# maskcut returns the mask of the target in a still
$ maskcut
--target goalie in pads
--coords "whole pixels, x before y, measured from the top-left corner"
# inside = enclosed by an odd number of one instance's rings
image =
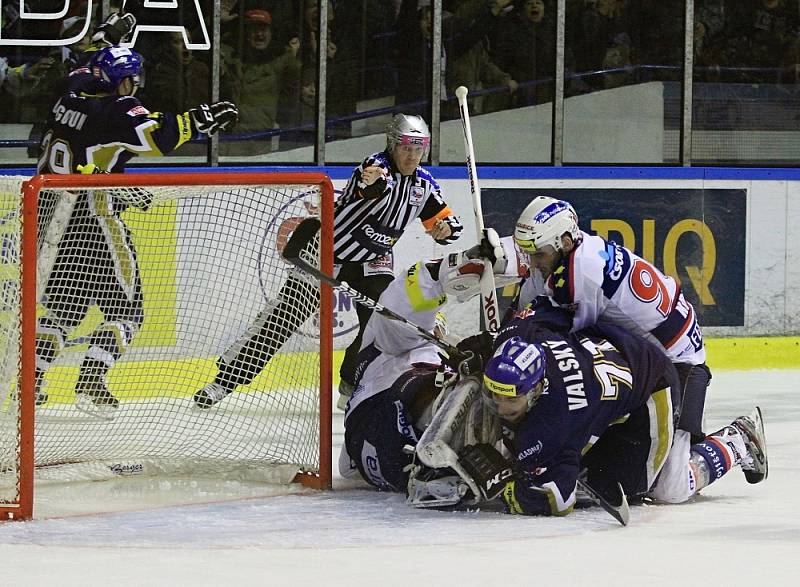
[[[498,438],[499,429],[495,418],[485,419],[480,402],[473,402],[470,413],[458,413],[466,398],[476,396],[481,386],[475,377],[466,377],[459,383],[457,372],[466,375],[476,366],[468,360],[461,362],[440,356],[439,348],[405,325],[374,312],[366,327],[356,369],[356,388],[345,409],[345,439],[339,464],[343,477],[359,476],[380,490],[405,492],[411,475],[416,481],[412,491],[423,501],[431,494],[437,495],[437,505],[443,500],[457,504],[469,489],[467,483],[452,471],[433,471],[414,462],[414,448],[433,422],[450,430],[446,440],[457,447]],[[494,257],[492,250],[478,246],[435,261],[418,263],[396,277],[381,296],[380,303],[425,329],[435,330],[438,312],[450,294],[462,301],[480,293],[480,276],[485,269],[502,273],[512,261]],[[487,241],[497,239],[493,231]],[[518,278],[515,264],[514,279]]]

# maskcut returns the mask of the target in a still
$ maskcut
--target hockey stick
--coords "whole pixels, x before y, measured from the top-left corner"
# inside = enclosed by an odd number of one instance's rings
[[[438,338],[431,333],[382,305],[353,288],[347,283],[324,273],[298,256],[287,256],[284,250],[284,258],[298,268],[343,293],[358,303],[371,309],[389,319],[403,323],[415,331],[420,337],[437,346],[448,354],[449,358],[460,361],[470,357],[450,344]]]
[[[629,505],[621,484],[617,484],[621,497],[621,502],[619,506],[614,506],[592,488],[582,481],[578,479],[577,484],[578,488],[585,492],[592,501],[601,507],[618,521],[621,525],[625,526],[628,524],[630,515]]]
[[[474,211],[478,242],[483,239],[484,225],[482,210],[480,189],[478,181],[467,100],[468,89],[460,85],[455,91],[458,101],[463,130],[469,179]],[[500,315],[496,294],[494,272],[490,269],[484,270],[480,281],[481,291],[481,304],[486,327],[490,331],[496,332],[500,327],[499,319]]]

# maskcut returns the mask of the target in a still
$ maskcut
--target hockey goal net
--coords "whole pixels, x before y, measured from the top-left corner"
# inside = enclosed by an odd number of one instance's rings
[[[318,216],[322,227],[310,250],[320,269],[331,274],[333,187],[327,175],[314,173],[181,173],[155,174],[0,177],[0,491],[0,520],[32,517],[34,483],[50,479],[64,481],[147,474],[225,474],[276,483],[298,481],[323,489],[331,485],[331,399],[332,297],[330,289],[312,281],[290,303],[308,316],[261,370],[212,407],[199,408],[193,396],[216,377],[219,358],[251,331],[262,315],[279,305],[283,286],[295,270],[279,255],[300,220]],[[106,364],[104,382],[115,404],[79,406],[76,387],[90,364]]]

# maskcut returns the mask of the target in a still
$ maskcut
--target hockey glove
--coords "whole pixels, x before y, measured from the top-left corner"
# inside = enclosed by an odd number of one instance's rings
[[[239,115],[238,109],[232,102],[226,101],[221,101],[210,104],[201,104],[196,108],[189,110],[193,120],[195,129],[199,132],[211,136],[222,130],[226,130],[234,125],[238,121]]]
[[[459,463],[464,470],[470,475],[479,489],[484,499],[490,501],[500,496],[507,484],[513,481],[513,471],[510,465],[506,460],[492,445],[483,443],[481,444],[469,445],[462,448],[458,455]]]
[[[478,258],[487,259],[492,265],[494,274],[501,274],[505,272],[508,261],[507,257],[499,236],[495,230],[491,228],[484,228],[483,235],[480,243],[465,252],[466,256],[473,259]]]
[[[456,345],[459,350],[466,354],[471,355],[468,361],[469,374],[474,374],[482,371],[485,365],[492,356],[493,352],[494,334],[488,331],[482,331],[481,333],[464,338]],[[458,369],[458,366],[453,367]]]
[[[440,263],[438,279],[445,294],[456,297],[459,302],[463,302],[480,293],[480,281],[485,269],[491,266],[491,270],[497,275],[505,272],[508,262],[506,255],[499,238],[493,229],[485,229],[481,243],[469,249],[448,254]]]
[[[137,23],[136,19],[132,14],[115,12],[108,17],[106,21],[98,26],[91,39],[92,45],[116,45],[127,40],[127,38],[134,29]]]
[[[104,174],[109,172],[105,170],[93,163],[88,163],[84,165],[77,165],[77,171],[81,174]]]
[[[467,377],[471,375],[475,375],[480,372],[483,366],[483,362],[480,356],[476,356],[472,351],[467,351],[452,357],[442,357],[445,365],[456,372],[462,377]]]

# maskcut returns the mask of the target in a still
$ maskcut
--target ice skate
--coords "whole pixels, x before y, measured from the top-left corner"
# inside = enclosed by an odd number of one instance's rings
[[[742,456],[741,466],[747,481],[752,484],[758,483],[766,479],[768,475],[768,462],[766,442],[761,411],[758,406],[748,415],[737,418],[731,425],[742,435],[746,449],[746,454]]]
[[[119,400],[111,393],[106,384],[103,376],[94,376],[92,377],[79,380],[76,386],[76,407],[80,410],[90,414],[104,418],[113,418],[119,405]]]
[[[233,390],[227,389],[220,384],[215,382],[212,382],[196,392],[193,397],[195,404],[202,409],[206,409],[210,408],[225,398]]]

